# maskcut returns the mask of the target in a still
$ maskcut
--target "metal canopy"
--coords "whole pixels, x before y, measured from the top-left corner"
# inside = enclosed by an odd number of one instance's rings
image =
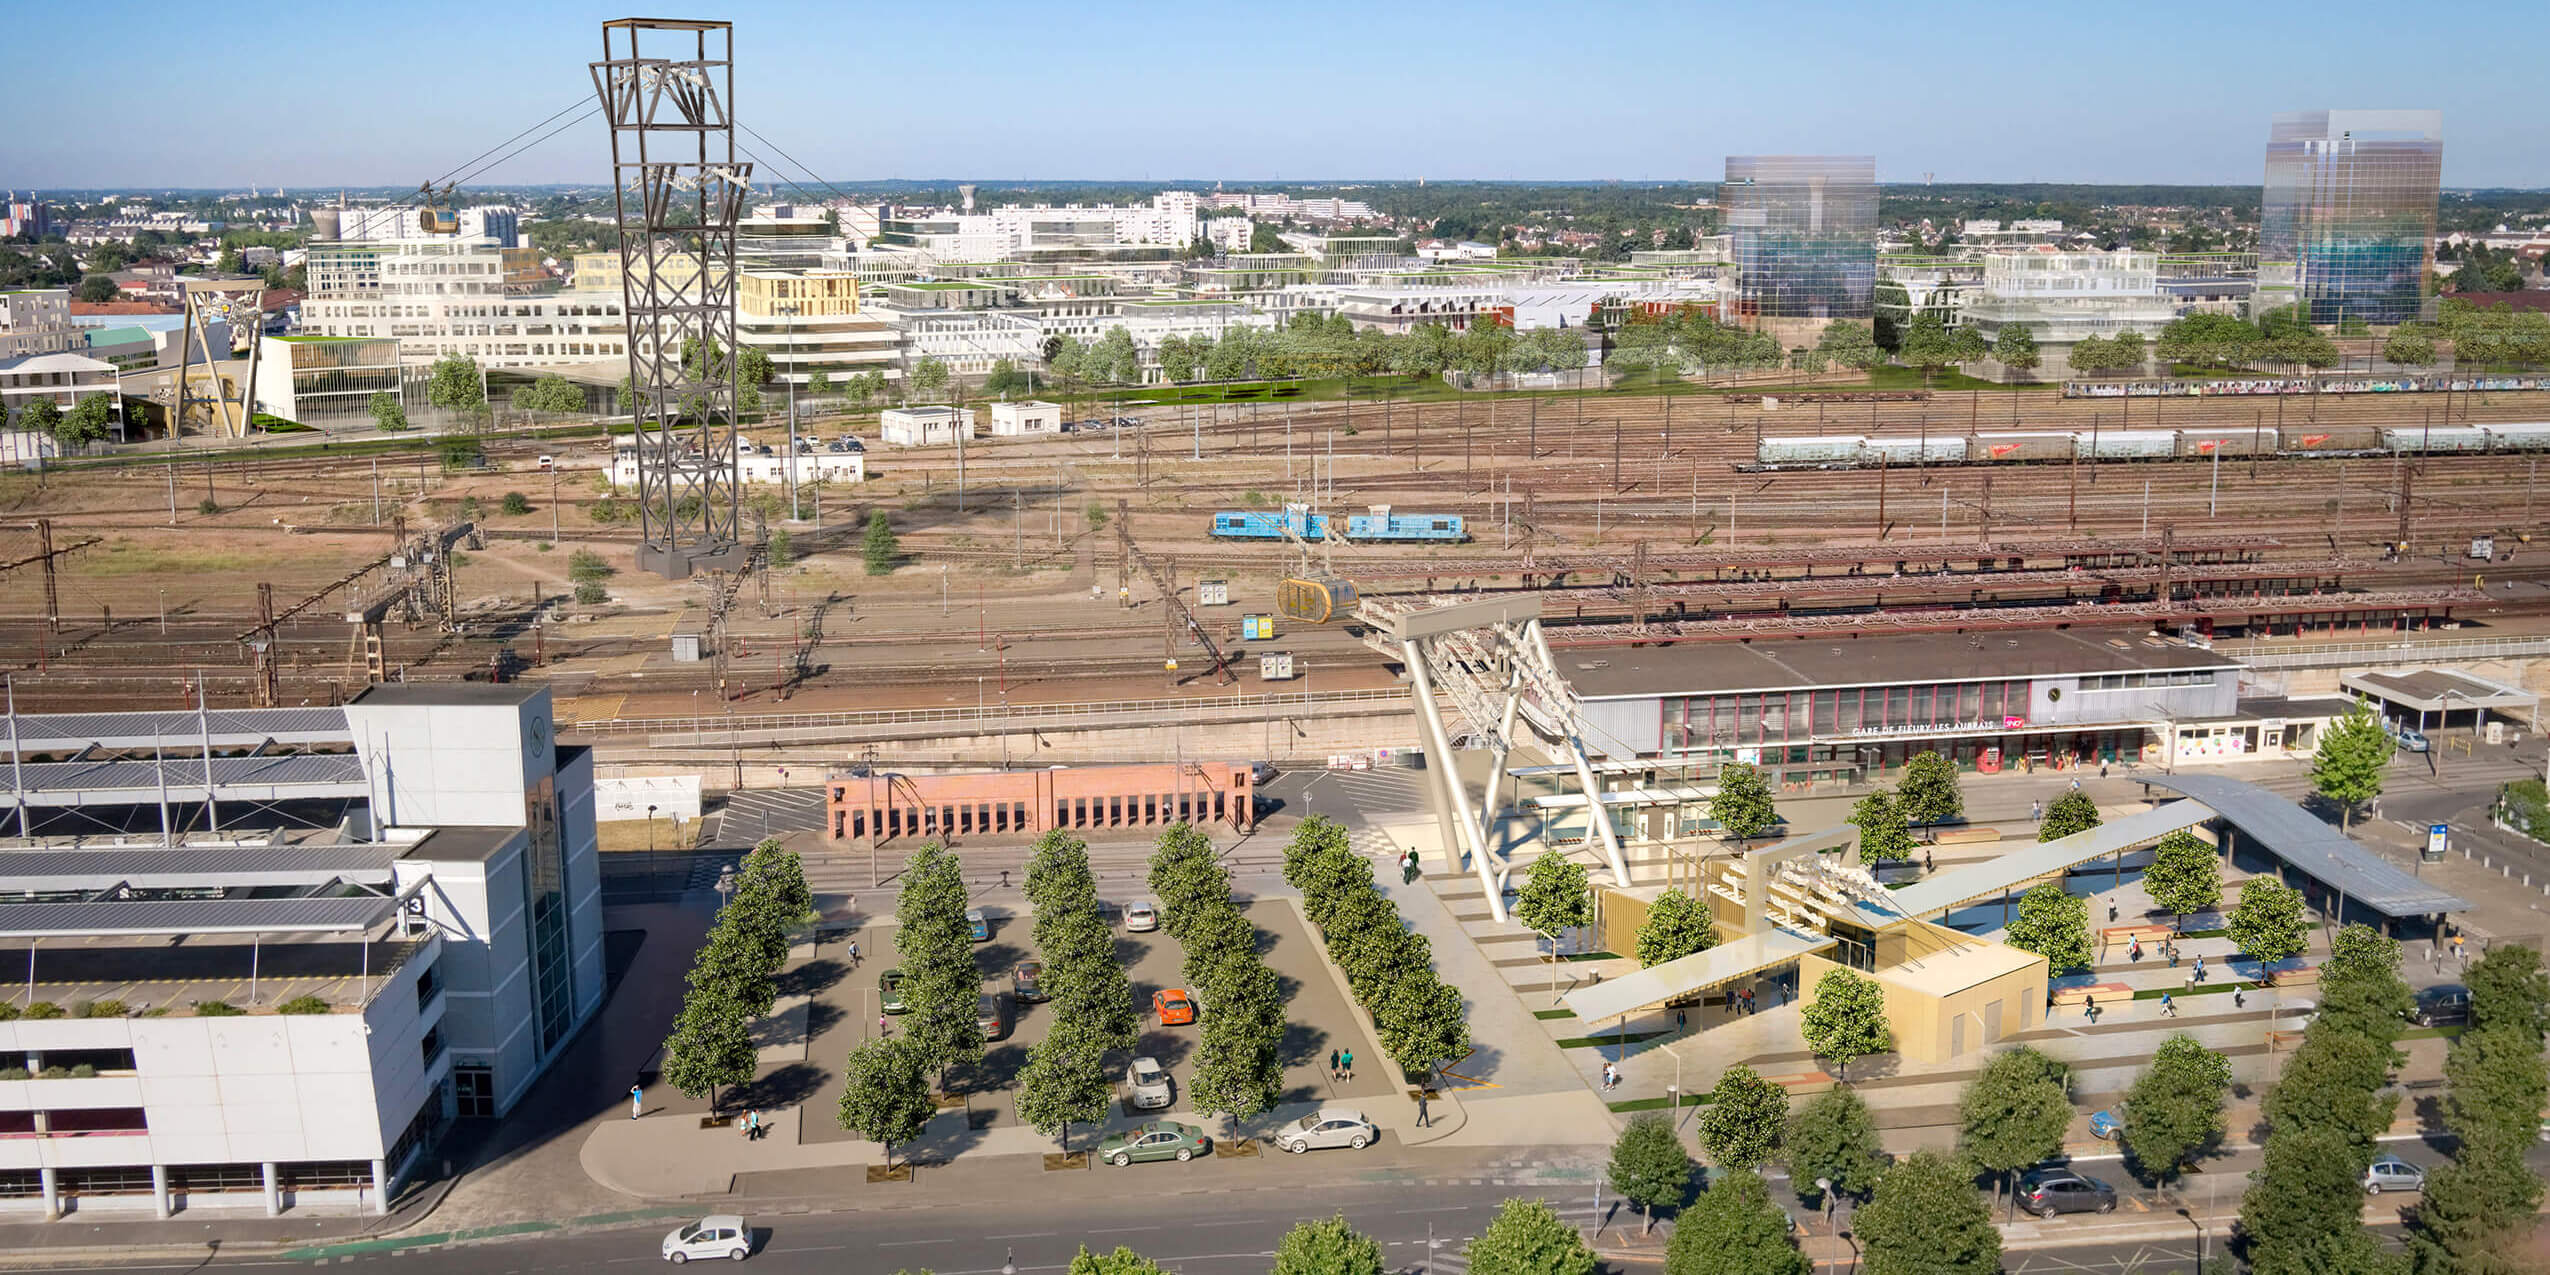
[[[285,744],[346,742],[354,738],[342,707],[297,707],[262,709],[216,709],[201,713],[190,710],[12,715],[11,730],[17,747],[28,752],[66,751],[89,745],[115,750],[202,748],[208,732],[210,746],[217,749],[253,747],[270,739]]]
[[[2410,670],[2372,672],[2344,675],[2341,685],[2418,713],[2446,712],[2456,708],[2507,711],[2537,708],[2541,696],[2456,670],[2422,668]]]
[[[1894,891],[1881,905],[1861,904],[1857,911],[1873,926],[1943,915],[1965,904],[1997,897],[2025,883],[2066,872],[2072,867],[2154,842],[2171,832],[2201,824],[2216,813],[2197,801],[2182,800],[2124,817],[2056,840],[2032,845],[1965,868],[1954,870]]]
[[[336,881],[369,886],[394,884],[393,862],[410,847],[394,844],[351,846],[243,846],[0,851],[0,891],[39,893],[106,890],[122,886],[138,889],[321,887]]]
[[[1773,927],[1706,950],[1573,991],[1561,1000],[1582,1022],[1597,1023],[1740,979],[1835,945],[1835,939]]]
[[[2345,897],[2395,919],[2469,910],[2470,902],[2425,884],[2420,878],[2400,869],[2276,793],[2247,782],[2218,775],[2178,774],[2147,778],[2142,781],[2198,799],[2255,842],[2256,846]]]
[[[366,931],[388,920],[400,907],[397,898],[384,896],[306,899],[179,900],[0,904],[0,938],[124,937],[225,934],[340,933]]]
[[[200,758],[172,758],[157,760],[104,760],[26,764],[18,768],[19,800],[32,806],[71,806],[122,803],[146,804],[165,796],[192,800],[206,794],[206,762]],[[285,754],[272,756],[216,757],[210,760],[211,795],[231,800],[274,801],[302,798],[361,797],[370,790],[362,758],[356,754]]]

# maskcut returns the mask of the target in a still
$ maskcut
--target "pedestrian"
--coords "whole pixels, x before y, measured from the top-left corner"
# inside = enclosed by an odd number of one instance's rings
[[[2464,935],[2456,931],[2451,940],[2453,954],[2457,961],[2465,968],[2467,967],[2467,960]]]
[[[1614,1063],[1606,1061],[1603,1068],[1602,1086],[1605,1091],[1609,1091],[1615,1088],[1618,1082],[1618,1074]]]
[[[2084,1001],[2084,1008],[2085,1018],[2092,1023],[2096,1022],[2098,1015],[2098,1008],[2095,1001],[2094,995],[2085,994]]]
[[[2118,905],[2112,902],[2108,907],[2109,915],[2109,922],[2112,924],[2118,920],[2120,914]]]
[[[2176,968],[2180,959],[2180,953],[2174,940],[2166,944],[2165,952],[2170,968]]]
[[[2245,989],[2236,986],[2234,993],[2234,1004],[2236,1010],[2245,1008]]]
[[[890,1034],[889,1018],[886,1014],[881,1013],[878,1020],[878,1036],[884,1037]]]
[[[642,1110],[643,1096],[642,1084],[634,1084],[629,1091],[631,1102],[630,1118],[634,1120],[639,1118]]]
[[[2042,801],[2032,801],[2030,817],[2031,821],[2041,821],[2042,815]]]
[[[860,960],[860,949],[857,940],[853,939],[848,943],[847,954],[855,970],[859,966]]]
[[[1677,1007],[1675,1017],[1677,1033],[1687,1030],[1686,1010]]]
[[[1932,851],[1926,848],[1924,852],[1924,874],[1935,872],[1935,859]]]
[[[2199,954],[2194,961],[2192,969],[2194,982],[2201,983],[2205,977],[2205,965],[2203,956]]]
[[[2104,779],[2108,776],[2108,763],[2102,760],[2099,773],[2101,778]]]
[[[1340,1051],[1333,1048],[1328,1058],[1328,1068],[1333,1083],[1341,1077],[1342,1071],[1340,1060]]]
[[[1430,1128],[1430,1119],[1428,1101],[1426,1097],[1421,1093],[1418,1099],[1417,1124],[1419,1128]]]
[[[2076,777],[2070,781],[2070,791],[2077,792],[2080,790],[2080,780]]]
[[[742,1139],[749,1141],[751,1138],[751,1132],[749,1114],[740,1114],[734,1118],[733,1127]]]
[[[2138,937],[2129,942],[2129,961],[2138,963],[2142,957],[2142,948]]]
[[[2176,1012],[2173,995],[2165,989],[2161,997],[2161,1009],[2163,1016],[2176,1018]]]
[[[1743,998],[1745,1013],[1749,1015],[1754,1014],[1756,1007],[1756,992],[1754,988],[1748,987],[1743,990]]]
[[[767,1126],[760,1111],[756,1108],[752,1112],[752,1136],[754,1141],[763,1140],[767,1134]]]
[[[1341,1061],[1345,1077],[1349,1080],[1353,1079],[1354,1067],[1354,1056],[1350,1048],[1341,1052]]]
[[[1010,871],[1005,869],[1000,872],[1000,886],[1003,888],[1008,888]]]

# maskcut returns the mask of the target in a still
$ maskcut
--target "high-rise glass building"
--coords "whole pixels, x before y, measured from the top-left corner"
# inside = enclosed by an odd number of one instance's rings
[[[2350,111],[2322,110],[2277,115],[2267,145],[2261,219],[2259,305],[2263,308],[2299,301],[2316,323],[2334,323],[2351,318],[2384,325],[2424,315],[2441,172],[2441,114],[2426,110]]]
[[[1737,268],[1738,311],[1764,319],[1869,318],[1876,273],[1877,198],[1873,156],[1728,156],[1719,197]]]

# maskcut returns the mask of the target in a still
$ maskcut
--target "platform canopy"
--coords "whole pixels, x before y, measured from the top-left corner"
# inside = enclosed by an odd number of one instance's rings
[[[1594,1024],[1721,986],[1835,945],[1833,938],[1776,927],[1565,994],[1561,1001],[1582,1021]]]
[[[2115,819],[2100,826],[2051,841],[2031,844],[1974,865],[1946,872],[1892,892],[1887,900],[1859,905],[1860,916],[1873,928],[1908,920],[1936,918],[1969,903],[1996,898],[2027,883],[2068,872],[2071,868],[2155,842],[2171,832],[2202,824],[2216,813],[2200,802],[2183,800]]]
[[[411,847],[399,844],[303,846],[114,847],[61,850],[0,850],[0,893],[49,894],[105,891],[121,887],[136,890],[317,888],[339,883],[378,887],[394,885],[394,861]]]
[[[2540,698],[2537,694],[2456,670],[2420,668],[2411,670],[2383,671],[2348,674],[2341,678],[2342,686],[2419,715],[2463,710],[2490,710],[2510,714],[2537,710]]]
[[[2469,910],[2471,903],[2429,885],[2377,855],[2281,795],[2245,781],[2211,774],[2177,774],[2145,778],[2144,782],[2198,799],[2250,839],[2253,845],[2343,896],[2394,920]]]
[[[0,906],[0,938],[98,938],[199,936],[221,934],[329,934],[367,931],[389,920],[400,908],[400,900],[385,895],[349,897],[10,903]]]

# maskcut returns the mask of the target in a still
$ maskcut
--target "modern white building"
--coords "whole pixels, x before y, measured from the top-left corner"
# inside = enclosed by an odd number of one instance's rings
[[[406,362],[425,365],[451,354],[467,355],[485,368],[530,368],[627,358],[623,298],[615,278],[606,289],[558,290],[532,248],[508,248],[485,238],[412,238],[371,241],[324,241],[311,244],[306,261],[309,290],[302,303],[302,331],[319,336],[397,338]]]
[[[24,355],[68,352],[81,349],[85,343],[81,328],[72,322],[69,311],[69,292],[65,289],[0,290],[0,358],[13,358]]]
[[[968,209],[892,210],[882,219],[879,239],[886,244],[917,249],[945,262],[987,262],[1047,254],[1114,254],[1147,250],[1167,252],[1182,251],[1204,233],[1199,197],[1194,192],[1172,191],[1155,195],[1147,205],[1010,205],[979,213]]]
[[[993,437],[1013,437],[1060,433],[1063,412],[1059,404],[1039,400],[1027,400],[1011,402],[996,402],[991,407],[991,433]]]
[[[740,449],[735,463],[739,483],[777,485],[791,482],[803,486],[819,483],[859,483],[865,480],[865,454],[859,451],[802,453],[796,456],[746,454]],[[634,488],[638,480],[638,459],[635,447],[616,447],[609,477],[615,486]]]
[[[284,337],[262,336],[253,385],[257,410],[302,425],[371,428],[377,424],[370,412],[370,396],[379,391],[403,398],[404,373],[400,342],[393,338],[296,335]]]
[[[375,686],[345,707],[9,716],[11,810],[0,857],[0,950],[14,970],[0,1047],[0,1211],[38,1215],[356,1206],[379,1211],[453,1118],[497,1118],[518,1104],[604,998],[603,945],[590,752],[556,744],[548,689],[469,684]]]
[[[2029,374],[2046,380],[2068,376],[2070,348],[2087,336],[2112,337],[2129,331],[2153,340],[2179,312],[2176,303],[2160,288],[2157,254],[2125,250],[2072,252],[2041,250],[1986,255],[1982,287],[1966,298],[1962,321],[1988,343],[1996,341],[2004,328],[2023,324],[2037,343],[2043,362]],[[1981,370],[1998,377],[2009,373],[1995,364]]]
[[[1205,237],[1214,248],[1225,253],[1243,253],[1248,251],[1253,241],[1254,223],[1246,216],[1214,216],[1205,221]]]
[[[88,395],[115,392],[118,384],[116,365],[79,353],[60,352],[0,358],[0,415],[12,420],[31,403],[45,399],[66,410]]]
[[[976,423],[973,410],[948,406],[916,406],[886,410],[880,413],[880,436],[886,444],[896,446],[919,446],[942,445],[973,437]]]

